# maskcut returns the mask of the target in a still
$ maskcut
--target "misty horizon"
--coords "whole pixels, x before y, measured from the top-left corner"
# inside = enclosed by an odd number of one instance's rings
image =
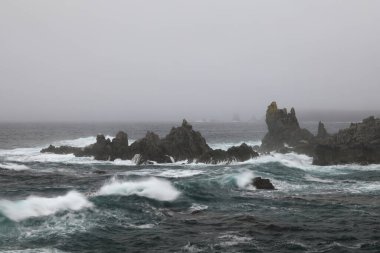
[[[6,1],[0,2],[0,122],[71,121],[175,121],[183,119],[229,121],[237,113],[244,122],[252,118],[262,119],[269,103],[276,100],[280,108],[295,108],[298,113],[305,111],[378,111],[380,107],[378,96],[380,92],[380,17],[378,13],[380,2],[372,1],[322,1],[314,2],[292,1],[241,1],[232,3],[228,1],[203,1],[181,2],[164,0],[159,2],[117,1],[111,4],[101,1],[68,1],[52,3],[46,0],[32,1]]]

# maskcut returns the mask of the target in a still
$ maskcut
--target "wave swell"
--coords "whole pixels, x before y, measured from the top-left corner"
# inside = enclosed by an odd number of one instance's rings
[[[142,180],[136,181],[119,181],[115,179],[101,187],[97,194],[98,195],[123,195],[125,196],[136,195],[158,200],[163,201],[173,201],[178,198],[181,193],[168,181],[163,179],[159,179],[154,177],[150,177],[150,178]]]
[[[86,199],[87,198],[82,194],[75,191],[71,191],[66,194],[67,195],[50,198],[46,197],[30,196],[24,200],[13,201],[7,200],[0,200],[0,212],[10,219],[17,222],[31,217],[47,216],[56,213],[60,211],[69,210],[76,211],[85,208],[90,208],[94,205]]]

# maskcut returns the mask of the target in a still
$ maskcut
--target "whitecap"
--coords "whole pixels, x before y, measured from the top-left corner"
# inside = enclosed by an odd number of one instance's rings
[[[154,177],[149,177],[151,178],[141,180],[133,181],[121,181],[114,179],[110,182],[101,187],[97,194],[98,195],[123,195],[127,196],[132,195],[136,195],[158,200],[163,201],[174,201],[181,193],[168,181],[163,179],[159,179]]]
[[[248,189],[253,189],[252,182],[252,180],[255,176],[253,172],[249,170],[246,170],[234,176],[235,181],[236,185],[240,188],[245,189],[250,188]]]
[[[123,173],[123,175],[131,175],[148,176],[152,176],[170,178],[181,178],[192,177],[196,175],[199,175],[204,173],[205,172],[201,170],[189,169],[141,169],[140,170],[128,171]]]
[[[27,166],[22,164],[10,163],[0,163],[0,168],[6,169],[8,170],[12,170],[19,171],[31,169]]]
[[[24,200],[18,200],[14,201],[8,200],[0,200],[0,212],[10,219],[14,221],[20,221],[28,218],[33,217],[45,216],[53,214],[59,211],[67,210],[71,210],[76,211],[85,208],[89,208],[93,206],[93,204],[87,200],[87,198],[82,194],[78,192],[74,191],[69,191],[66,195],[62,196],[52,197],[46,197],[30,196]]]
[[[250,141],[231,142],[211,143],[208,145],[213,149],[219,149],[226,150],[232,147],[233,146],[239,146],[244,143],[245,143],[250,146],[260,146],[262,142],[260,140],[256,140],[254,141],[250,140]]]

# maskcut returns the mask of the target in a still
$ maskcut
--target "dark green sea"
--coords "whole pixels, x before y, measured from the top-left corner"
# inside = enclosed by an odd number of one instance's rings
[[[380,165],[313,166],[311,157],[295,154],[269,154],[241,163],[210,165],[180,162],[173,164],[137,166],[131,161],[98,162],[90,158],[77,158],[71,155],[40,154],[39,150],[52,143],[58,145],[84,146],[95,142],[95,134],[102,133],[112,137],[119,129],[128,132],[130,142],[143,136],[148,129],[162,136],[166,135],[175,123],[80,123],[50,124],[1,123],[0,128],[0,252],[380,252]],[[194,123],[194,128],[202,133],[211,147],[224,149],[245,142],[251,145],[259,144],[266,131],[265,125],[250,123]],[[278,190],[274,191],[255,190],[249,183],[254,176],[269,178]],[[344,123],[326,123],[331,133],[345,125]],[[318,123],[309,122],[302,124],[314,132]]]

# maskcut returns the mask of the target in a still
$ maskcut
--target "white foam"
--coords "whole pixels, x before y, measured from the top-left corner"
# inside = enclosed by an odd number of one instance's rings
[[[233,146],[239,146],[244,143],[245,143],[250,146],[259,146],[261,145],[261,141],[259,140],[255,140],[257,141],[248,141],[234,142],[230,142],[214,143],[210,143],[209,146],[213,149],[219,149],[226,150]]]
[[[129,175],[150,176],[163,177],[170,178],[183,178],[190,177],[204,173],[205,172],[201,170],[189,169],[138,169],[140,170],[129,171],[122,173],[125,175]]]
[[[159,179],[154,177],[150,177],[150,178],[142,180],[134,181],[119,181],[115,179],[101,187],[97,194],[98,195],[123,195],[127,196],[132,195],[136,195],[158,200],[163,201],[174,201],[181,193],[168,181],[163,179]]]
[[[254,177],[254,173],[252,171],[246,170],[248,171],[243,171],[243,172],[234,176],[235,180],[236,183],[239,188],[252,188],[251,182]]]
[[[206,210],[208,209],[208,206],[206,205],[199,204],[195,203],[194,202],[190,208],[190,211],[191,213],[194,212]]]
[[[31,169],[27,166],[22,164],[8,163],[0,163],[0,168],[1,168],[9,170],[13,170],[18,171]]]
[[[217,237],[223,241],[219,244],[223,247],[228,247],[235,246],[239,244],[247,244],[251,243],[253,239],[250,237],[244,237],[231,234],[227,234]]]
[[[51,198],[34,196],[30,196],[24,200],[13,201],[7,200],[0,200],[0,212],[2,213],[10,219],[16,221],[20,221],[28,218],[33,217],[45,216],[53,214],[59,211],[68,210],[72,210],[76,211],[85,208],[89,208],[93,206],[93,204],[87,200],[87,198],[82,194],[75,191],[70,191],[66,195]]]

